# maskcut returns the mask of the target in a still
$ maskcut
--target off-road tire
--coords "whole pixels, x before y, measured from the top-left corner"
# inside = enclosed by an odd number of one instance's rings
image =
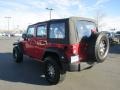
[[[45,60],[45,64],[44,71],[46,80],[50,83],[49,84],[53,85],[57,84],[60,80],[60,68],[58,64],[55,60],[54,58],[50,57],[46,57]],[[50,71],[50,68],[51,66],[54,71],[51,73]],[[53,73],[54,73],[53,76],[51,76],[52,74]],[[50,72],[51,74],[50,76]]]
[[[19,63],[23,62],[23,56],[22,52],[17,48],[19,47],[14,47],[13,50],[13,58],[16,63]]]
[[[88,56],[91,60],[92,61],[97,61],[99,63],[103,62],[107,57],[109,50],[109,40],[106,34],[104,33],[97,33],[97,34],[89,38],[88,43],[89,47],[88,45]],[[102,56],[100,53],[100,47],[102,46],[100,46],[102,42],[103,42],[104,46],[105,44],[104,48],[105,50]]]

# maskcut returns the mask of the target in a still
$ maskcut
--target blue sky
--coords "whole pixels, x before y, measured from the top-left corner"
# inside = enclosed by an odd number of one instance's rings
[[[106,13],[112,16],[120,16],[120,11],[119,13],[120,7],[120,0],[111,0],[107,5],[106,3],[105,9]]]
[[[22,28],[26,28],[28,24],[36,23],[37,22],[47,20],[49,19],[49,12],[44,8],[53,8],[54,10],[52,13],[52,18],[63,18],[73,16],[78,16],[94,18],[96,17],[96,13],[99,11],[100,13],[105,15],[105,20],[103,21],[107,20],[109,22],[112,22],[108,25],[111,26],[113,21],[114,22],[117,24],[114,26],[120,25],[120,11],[119,13],[120,7],[120,1],[118,0],[0,0],[0,29],[5,29],[6,27],[6,20],[4,17],[8,16],[12,17],[10,20],[11,28],[17,28],[15,27],[19,25],[19,28],[24,29]]]

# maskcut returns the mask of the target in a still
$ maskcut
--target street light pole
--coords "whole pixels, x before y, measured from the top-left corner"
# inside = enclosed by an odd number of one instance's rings
[[[7,20],[8,27],[7,25],[8,29],[9,32],[10,27],[9,29],[10,23],[10,21],[11,17],[5,17]]]
[[[50,20],[51,20],[51,16],[52,10],[55,10],[51,8],[45,8],[50,11],[49,16],[50,16]]]

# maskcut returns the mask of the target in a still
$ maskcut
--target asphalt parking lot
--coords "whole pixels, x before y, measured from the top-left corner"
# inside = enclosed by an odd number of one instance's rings
[[[46,81],[44,77],[42,77],[43,73],[41,71],[41,67],[40,63],[37,62],[32,60],[29,58],[25,58],[23,63],[19,64],[14,63],[13,59],[12,58],[12,43],[18,38],[0,38],[0,90],[120,90],[120,45],[111,46],[109,55],[106,61],[102,63],[98,64],[97,64],[93,67],[89,69],[78,72],[68,72],[64,81],[56,85],[54,85],[50,86]]]

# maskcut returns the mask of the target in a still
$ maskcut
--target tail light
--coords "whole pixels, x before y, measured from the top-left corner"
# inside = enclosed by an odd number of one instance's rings
[[[73,45],[73,54],[76,54],[74,55],[78,54],[78,45]]]

